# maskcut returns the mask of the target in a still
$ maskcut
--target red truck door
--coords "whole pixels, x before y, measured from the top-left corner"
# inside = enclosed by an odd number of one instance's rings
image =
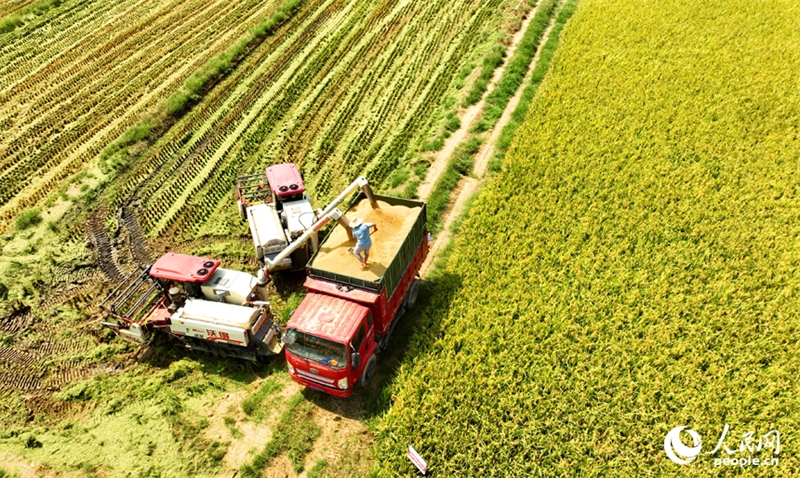
[[[363,381],[368,381],[370,377],[364,375],[364,371],[368,368],[369,361],[375,362],[374,355],[377,347],[374,339],[375,335],[373,320],[371,312],[368,312],[366,318],[366,324],[362,323],[357,328],[350,343],[351,351],[359,353],[360,357],[360,362],[358,367],[353,367],[352,379],[354,383],[360,384]],[[371,376],[371,371],[366,374]],[[374,362],[372,368],[374,372]]]

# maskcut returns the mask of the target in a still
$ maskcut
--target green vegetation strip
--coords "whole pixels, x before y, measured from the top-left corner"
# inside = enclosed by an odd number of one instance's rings
[[[458,145],[453,152],[445,170],[441,174],[427,200],[427,211],[429,228],[433,234],[440,232],[443,225],[442,220],[444,214],[447,210],[454,189],[463,176],[470,174],[474,161],[474,157],[483,141],[477,137],[473,137]]]
[[[516,93],[522,83],[539,46],[553,14],[558,4],[558,0],[543,0],[539,5],[533,18],[503,73],[502,77],[496,86],[487,97],[484,106],[481,119],[473,127],[474,132],[482,132],[491,129],[499,120],[509,101]]]
[[[63,0],[40,0],[23,9],[18,13],[11,15],[0,20],[0,34],[10,32],[25,24],[25,19],[30,16],[40,16],[46,13],[51,9],[60,6]]]
[[[726,447],[737,451],[745,433],[754,432],[755,440],[774,429],[782,435],[779,465],[746,469],[753,476],[798,476],[798,441],[787,439],[798,427],[800,357],[797,346],[800,302],[800,224],[797,220],[800,191],[797,160],[800,156],[800,87],[800,31],[794,0],[758,3],[745,0],[671,1],[584,0],[565,30],[550,72],[499,173],[485,187],[469,211],[444,270],[430,280],[433,289],[390,391],[394,404],[378,425],[376,453],[386,476],[412,476],[414,471],[404,452],[413,444],[439,476],[732,476],[742,469],[714,469],[713,459],[729,457],[723,449],[680,467],[664,455],[664,436],[674,427],[687,426],[701,435],[703,453],[713,451],[727,423]],[[754,458],[774,457],[772,448],[751,453]]]
[[[179,118],[198,102],[213,84],[228,75],[237,65],[243,61],[246,55],[273,33],[294,14],[296,13],[306,0],[284,0],[273,15],[252,28],[249,33],[225,51],[212,59],[192,74],[184,83],[180,90],[174,93],[153,113],[149,114],[127,130],[100,154],[100,166],[104,173],[109,173],[123,169],[133,161],[152,144]]]
[[[285,453],[291,462],[295,472],[300,473],[304,468],[304,461],[307,454],[311,451],[314,441],[320,435],[321,430],[312,419],[313,405],[306,400],[302,394],[295,394],[288,402],[286,410],[277,421],[277,425],[272,438],[261,452],[255,457],[251,463],[243,466],[240,470],[240,476],[244,478],[256,478],[262,475],[263,470],[268,466],[273,459],[279,455]]]
[[[503,45],[494,45],[484,58],[481,70],[478,77],[471,88],[464,100],[462,106],[466,107],[477,103],[482,97],[486,90],[495,70],[504,62],[505,49]]]
[[[524,119],[540,85],[545,77],[557,48],[561,32],[577,6],[577,0],[567,0],[561,9],[551,30],[548,39],[542,47],[539,58],[531,74],[530,81],[523,91],[518,104],[513,112],[509,121],[503,128],[495,144],[495,156],[490,163],[489,170],[494,172],[498,171],[503,158],[509,147],[517,129]]]
[[[484,58],[481,70],[478,76],[463,101],[461,106],[466,107],[478,103],[487,89],[495,70],[504,63],[506,47],[502,44],[497,44],[491,48]],[[552,9],[556,0],[543,0],[539,6],[537,12],[543,9]],[[527,2],[530,7],[534,7],[538,0],[528,0]],[[460,73],[461,81],[467,76],[468,70],[463,73]]]

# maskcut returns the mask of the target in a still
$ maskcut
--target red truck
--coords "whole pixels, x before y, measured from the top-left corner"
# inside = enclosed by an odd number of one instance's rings
[[[429,243],[425,202],[375,195],[371,202],[362,191],[344,214],[349,218],[366,216],[365,222],[374,222],[383,237],[374,237],[369,270],[362,270],[348,249],[355,244],[347,227],[340,222],[321,244],[307,266],[308,275],[304,284],[308,294],[292,314],[282,338],[289,372],[293,380],[310,388],[343,398],[351,395],[355,386],[367,384],[375,370],[378,351],[386,348],[389,337],[400,316],[415,304],[419,286],[418,273],[428,253]],[[375,211],[368,211],[370,202]]]

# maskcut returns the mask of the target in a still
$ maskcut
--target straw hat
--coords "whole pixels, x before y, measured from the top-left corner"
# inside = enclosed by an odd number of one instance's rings
[[[354,228],[362,224],[364,219],[356,217],[351,223],[351,227]]]

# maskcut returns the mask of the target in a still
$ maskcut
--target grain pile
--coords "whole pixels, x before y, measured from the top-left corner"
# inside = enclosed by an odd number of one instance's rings
[[[419,213],[419,207],[394,206],[382,201],[378,201],[379,209],[373,209],[368,200],[362,199],[345,213],[350,222],[360,217],[365,223],[374,223],[378,229],[377,233],[371,229],[372,245],[367,269],[361,269],[360,264],[353,254],[346,252],[348,248],[355,247],[355,241],[349,239],[345,228],[337,224],[313,261],[312,267],[361,279],[374,281],[382,277],[411,229]]]

